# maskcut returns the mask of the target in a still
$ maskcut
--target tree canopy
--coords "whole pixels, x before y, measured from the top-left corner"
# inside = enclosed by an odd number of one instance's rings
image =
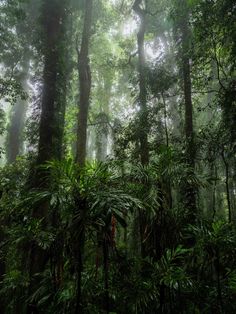
[[[2,0],[0,4],[0,261],[0,313],[7,314],[132,313],[136,314],[201,313],[236,313],[236,118],[236,4],[231,0]]]

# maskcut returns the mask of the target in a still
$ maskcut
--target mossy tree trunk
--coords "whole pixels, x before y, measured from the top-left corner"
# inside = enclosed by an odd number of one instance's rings
[[[64,120],[66,96],[66,78],[67,74],[66,65],[66,53],[67,49],[66,40],[66,18],[68,9],[67,4],[67,0],[52,0],[48,1],[44,0],[42,4],[42,21],[43,37],[42,44],[44,56],[43,89],[40,124],[39,129],[39,135],[38,154],[36,162],[36,170],[30,182],[30,187],[39,190],[44,190],[49,188],[50,178],[50,173],[39,167],[49,161],[55,159],[61,159],[62,155],[62,146],[64,127]],[[49,250],[42,249],[37,242],[33,241],[29,252],[29,269],[30,277],[29,296],[33,294],[38,288],[38,280],[34,276],[38,273],[42,274],[50,257]],[[50,206],[49,201],[45,201],[34,208],[32,214],[33,218],[39,221],[44,231],[48,230],[55,222],[50,211]],[[27,313],[38,313],[38,309],[37,302],[32,301],[28,306]]]

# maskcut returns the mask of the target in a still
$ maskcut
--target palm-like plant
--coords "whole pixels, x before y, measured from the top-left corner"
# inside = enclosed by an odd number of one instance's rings
[[[55,215],[60,222],[59,227],[56,231],[55,240],[52,245],[54,258],[62,259],[58,256],[67,256],[68,261],[75,272],[77,279],[77,307],[81,306],[81,291],[85,238],[95,232],[99,239],[102,239],[103,255],[105,286],[107,303],[109,302],[108,287],[108,269],[109,247],[113,246],[112,227],[112,221],[116,220],[123,228],[126,224],[124,217],[128,212],[141,207],[141,202],[136,198],[124,192],[120,186],[116,173],[110,171],[109,164],[101,164],[91,163],[81,168],[70,159],[61,161],[53,161],[44,166],[50,174],[51,184],[51,190],[43,192],[50,196],[51,211],[53,218]],[[63,238],[69,248],[70,253],[64,251],[62,240],[58,245],[57,240]],[[55,251],[55,247],[63,252],[58,255]],[[62,268],[62,265],[57,265],[57,261],[55,261],[55,268]],[[55,275],[58,272],[54,270]]]
[[[223,221],[214,221],[212,224],[203,220],[199,226],[188,225],[188,232],[194,235],[196,242],[195,246],[192,252],[192,265],[200,265],[197,270],[192,267],[192,271],[197,274],[195,279],[205,287],[211,287],[211,292],[207,301],[205,302],[215,305],[223,312],[224,312],[225,305],[229,306],[230,295],[232,292],[230,289],[235,268],[235,242],[236,244],[235,232],[233,226]],[[202,304],[204,295],[200,295],[199,298]]]

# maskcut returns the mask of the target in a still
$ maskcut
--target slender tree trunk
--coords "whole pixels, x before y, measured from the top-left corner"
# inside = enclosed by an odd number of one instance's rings
[[[27,108],[27,100],[23,99],[18,99],[12,109],[11,112],[10,122],[8,130],[7,143],[6,142],[7,162],[9,163],[13,163],[22,151],[23,135],[24,124],[25,120],[25,116]],[[27,82],[29,67],[29,61],[26,59],[22,65],[23,69],[20,77],[20,81],[22,88],[26,93],[28,89]]]
[[[82,38],[81,48],[78,52],[78,61],[79,83],[79,89],[80,93],[79,102],[78,125],[77,134],[77,145],[76,160],[82,167],[85,163],[86,155],[87,131],[87,126],[89,106],[90,101],[91,81],[91,75],[89,57],[89,44],[91,35],[92,17],[92,12],[93,0],[86,0],[84,22]]]
[[[140,25],[139,30],[137,35],[138,51],[138,61],[139,83],[139,95],[140,117],[140,131],[139,129],[140,134],[139,138],[140,142],[140,153],[141,163],[146,166],[149,162],[149,158],[148,135],[148,121],[147,98],[146,77],[145,68],[146,62],[145,58],[144,39],[146,27],[146,14],[145,10],[141,8],[143,0],[136,0],[133,5],[133,9],[139,17],[140,21]]]
[[[104,277],[104,291],[105,289],[104,296],[104,306],[105,312],[109,314],[109,306],[110,308],[109,301],[109,279],[108,262],[108,257],[109,259],[108,252],[108,244],[106,239],[104,239],[103,242],[103,259]]]
[[[185,126],[186,148],[186,161],[188,169],[188,175],[194,175],[195,163],[195,145],[194,140],[193,117],[192,92],[191,72],[190,59],[190,43],[191,45],[190,37],[191,35],[189,25],[189,14],[187,6],[186,0],[182,0],[183,6],[183,12],[181,24],[182,42],[182,66],[183,84],[184,94],[185,116]],[[186,183],[184,188],[185,190],[185,206],[189,209],[190,215],[190,221],[194,222],[196,215],[196,187],[194,187],[192,183]]]
[[[231,219],[234,223],[235,225],[235,217],[236,219],[235,215],[236,201],[235,193],[236,189],[235,180],[236,176],[235,171],[236,167],[231,167],[230,176],[232,179],[232,185],[230,191],[231,207],[232,219]]]
[[[213,177],[214,175],[215,177],[212,190],[212,206],[213,216],[212,215],[213,222],[216,214],[216,194],[217,178],[217,167],[214,162],[212,173]]]
[[[7,161],[8,163],[12,163],[16,161],[17,156],[19,156],[22,151],[22,145],[23,139],[22,139],[24,124],[27,102],[23,100],[18,99],[15,104],[11,111],[10,123],[8,129],[7,141],[6,146]]]
[[[96,121],[98,124],[96,130],[96,157],[97,161],[104,162],[107,156],[108,136],[108,116],[104,113],[100,113],[97,117]]]
[[[172,195],[171,182],[169,178],[167,178],[165,184],[163,185],[165,185],[163,190],[166,191],[165,200],[166,206],[164,207],[168,208],[172,208],[172,202],[173,204]],[[169,147],[169,136],[168,132],[167,117],[167,107],[165,97],[163,91],[161,94],[163,102],[164,108],[164,124],[165,132],[166,142],[166,146]]]
[[[81,223],[81,227],[80,225],[79,228],[80,231],[76,230],[74,230],[77,239],[75,245],[74,251],[77,264],[76,265],[77,286],[76,293],[76,299],[75,314],[81,314],[85,311],[83,310],[82,293],[82,282],[83,262],[84,251],[85,237],[85,233],[83,220],[83,218],[80,223]],[[78,199],[78,204],[80,204],[81,208],[81,210],[85,211],[86,201],[86,200],[80,201],[82,200]]]
[[[87,136],[87,126],[89,105],[90,101],[91,81],[91,77],[89,57],[89,45],[91,34],[92,18],[92,14],[93,0],[87,0],[85,3],[84,22],[82,38],[81,47],[80,51],[77,51],[78,55],[79,90],[80,91],[79,104],[78,123],[77,132],[77,139],[76,156],[76,160],[81,167],[83,167],[85,163],[86,158]],[[84,228],[83,221],[81,221],[82,225],[81,230],[78,235],[78,239],[76,244],[75,253],[78,257],[78,261],[76,269],[77,275],[77,290],[76,301],[75,314],[79,314],[83,313],[82,290],[82,282],[83,260],[83,255],[85,239],[85,232]],[[86,213],[87,202],[78,195],[77,201],[80,206],[78,206],[80,212],[80,216],[83,217]]]
[[[232,220],[232,216],[231,203],[230,195],[229,182],[229,164],[226,159],[225,156],[224,149],[221,154],[222,158],[225,168],[225,181],[226,193],[228,209],[228,218],[229,224]]]
[[[167,148],[169,145],[169,136],[168,132],[167,119],[167,111],[165,98],[164,93],[161,93],[164,107],[164,124],[165,130],[166,144]]]
[[[147,99],[146,77],[145,68],[146,64],[145,55],[145,50],[144,43],[146,27],[146,11],[142,8],[143,0],[135,0],[133,7],[134,12],[139,16],[140,22],[139,30],[137,34],[138,54],[138,63],[139,85],[139,93],[138,102],[140,109],[140,117],[139,115],[140,123],[139,135],[140,149],[140,159],[143,166],[147,165],[149,162],[148,132],[148,122]],[[146,216],[143,210],[139,210],[139,229],[141,245],[141,255],[143,258],[147,256],[147,252],[146,247],[145,238],[147,234],[147,221]]]
[[[111,97],[112,83],[112,79],[110,78],[104,78],[104,83],[100,88],[105,91],[105,95],[104,96],[102,92],[102,96],[99,100],[101,104],[101,106],[100,113],[97,115],[96,120],[97,125],[96,128],[96,157],[97,161],[105,161],[108,151],[108,146],[109,124],[109,106]]]
[[[96,157],[97,161],[105,161],[105,160],[107,156],[108,143],[109,125],[109,105],[111,97],[112,80],[108,79],[104,79],[105,81],[103,88],[105,93],[105,97],[103,96],[101,100],[100,98],[101,105],[102,103],[100,112],[97,116],[96,121],[97,125],[96,130]]]

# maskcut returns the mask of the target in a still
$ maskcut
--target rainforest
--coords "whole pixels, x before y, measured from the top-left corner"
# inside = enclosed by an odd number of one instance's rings
[[[0,0],[0,314],[232,314],[236,312],[236,0]]]

